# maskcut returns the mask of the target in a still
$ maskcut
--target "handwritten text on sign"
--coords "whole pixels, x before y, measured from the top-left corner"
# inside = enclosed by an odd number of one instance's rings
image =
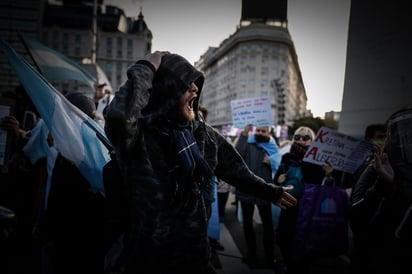
[[[326,160],[331,163],[334,169],[350,173],[354,173],[366,158],[372,150],[372,145],[364,141],[358,140],[350,136],[339,133],[331,129],[325,127],[321,127],[314,141],[310,146],[304,157],[304,161],[319,164],[324,164]]]
[[[237,128],[244,128],[247,124],[252,124],[255,126],[266,126],[273,125],[273,118],[271,109],[270,104],[270,99],[268,95],[263,97],[234,100],[231,101],[231,106],[233,125]]]

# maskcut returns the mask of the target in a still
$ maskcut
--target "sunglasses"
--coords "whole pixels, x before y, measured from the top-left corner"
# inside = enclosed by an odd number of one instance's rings
[[[308,135],[303,135],[297,134],[294,136],[294,140],[297,141],[298,141],[302,138],[303,141],[307,141],[311,139],[312,138]]]

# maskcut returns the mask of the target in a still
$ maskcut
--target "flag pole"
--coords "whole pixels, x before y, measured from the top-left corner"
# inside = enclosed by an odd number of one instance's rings
[[[93,41],[92,44],[92,64],[96,64],[97,46],[97,0],[94,0],[93,9],[93,16],[92,25],[93,23],[92,30]]]
[[[38,71],[44,76],[44,74],[40,67],[37,63],[34,57],[33,56],[31,51],[26,42],[24,38],[19,30],[17,30],[17,33],[24,46],[26,50],[33,62]]]

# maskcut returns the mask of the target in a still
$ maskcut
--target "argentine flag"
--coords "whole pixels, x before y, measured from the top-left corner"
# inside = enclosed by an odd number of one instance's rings
[[[50,48],[42,44],[36,40],[28,37],[22,37],[23,41],[27,47],[36,63],[39,67],[42,74],[50,81],[63,81],[72,80],[87,86],[93,90],[97,79],[86,69],[82,67],[74,61],[68,58],[61,53]],[[109,84],[108,80],[106,84]]]
[[[94,190],[104,193],[102,171],[104,164],[108,162],[110,158],[109,151],[97,137],[98,134],[105,141],[110,144],[102,128],[99,124],[73,105],[58,91],[38,72],[23,58],[16,53],[6,41],[0,39],[0,46],[11,65],[14,69],[18,78],[47,126],[54,139],[54,143],[57,150],[66,158],[74,162],[81,172],[90,183]]]

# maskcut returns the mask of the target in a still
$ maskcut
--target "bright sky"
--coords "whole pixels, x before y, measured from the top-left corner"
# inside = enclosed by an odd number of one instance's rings
[[[288,28],[294,43],[308,99],[307,108],[311,110],[315,117],[323,117],[325,112],[341,110],[346,57],[346,50],[350,0],[288,0]],[[209,46],[216,47],[225,39],[235,32],[240,21],[242,0],[104,0],[105,4],[110,4],[123,9],[127,16],[138,16],[142,3],[144,19],[153,35],[152,50],[168,50],[183,56],[193,63],[199,59],[201,55],[205,53]]]

